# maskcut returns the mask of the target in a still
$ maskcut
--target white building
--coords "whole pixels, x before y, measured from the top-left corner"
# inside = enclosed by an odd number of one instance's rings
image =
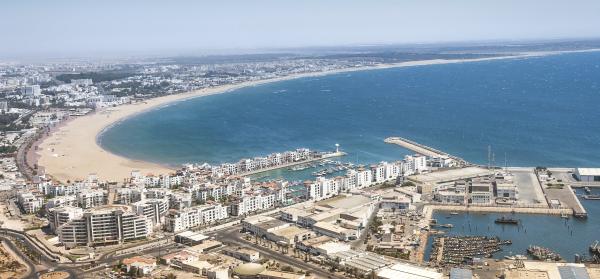
[[[154,226],[162,223],[165,216],[169,208],[169,201],[166,197],[162,199],[146,199],[134,203],[133,206],[137,214],[146,216],[148,219],[152,220]]]
[[[204,225],[228,218],[227,207],[220,204],[215,204],[213,205],[205,205],[187,208],[180,210],[170,210],[165,217],[165,230],[172,232],[177,232],[189,229],[197,226]]]
[[[17,201],[22,210],[27,214],[31,214],[35,213],[40,209],[42,208],[43,204],[43,198],[38,196],[33,195],[32,193],[26,192],[19,192],[17,196]]]
[[[59,226],[56,231],[59,236],[60,241],[67,247],[84,246],[91,246],[111,244],[117,244],[147,237],[152,233],[152,221],[144,216],[136,214],[127,206],[105,206],[103,207],[90,209],[84,212],[81,217],[75,218],[66,223]]]
[[[577,178],[577,179],[583,182],[600,182],[600,168],[578,168],[575,170],[575,174]]]
[[[83,209],[91,208],[107,204],[108,194],[106,190],[98,189],[91,189],[78,193],[77,196],[78,202],[80,207],[85,208]]]
[[[36,96],[40,96],[41,94],[41,89],[39,85],[33,85],[29,86],[26,86],[22,88],[22,94],[29,97]]]

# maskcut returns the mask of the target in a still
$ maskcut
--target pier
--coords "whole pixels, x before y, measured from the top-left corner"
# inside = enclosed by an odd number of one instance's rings
[[[462,158],[452,155],[429,146],[424,145],[401,137],[389,137],[384,140],[385,143],[391,144],[395,144],[419,154],[429,157],[438,158],[449,158],[457,162],[459,166],[466,166],[471,164]]]
[[[569,208],[559,208],[537,207],[513,207],[491,206],[475,206],[453,205],[426,205],[427,210],[422,211],[427,214],[425,218],[431,219],[433,211],[437,210],[441,211],[464,212],[498,213],[514,213],[537,214],[556,215],[560,216],[565,215],[573,215],[574,211]]]
[[[257,174],[274,170],[291,167],[297,165],[304,164],[312,162],[319,161],[327,159],[337,157],[344,156],[348,153],[346,153],[342,151],[335,151],[337,152],[326,153],[319,157],[314,157],[306,160],[302,160],[274,166],[251,171],[238,174],[238,176],[245,176]]]

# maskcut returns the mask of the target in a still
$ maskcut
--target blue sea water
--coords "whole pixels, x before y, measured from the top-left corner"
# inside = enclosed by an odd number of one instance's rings
[[[137,115],[113,126],[99,137],[100,144],[109,151],[130,158],[172,165],[190,162],[233,162],[243,158],[303,147],[320,150],[332,150],[336,142],[349,154],[345,160],[364,164],[399,159],[410,152],[397,146],[384,144],[383,139],[390,136],[402,136],[460,156],[476,163],[487,164],[487,148],[491,145],[498,165],[503,165],[505,160],[511,166],[600,166],[600,52],[566,54],[534,58],[409,67],[355,72],[291,80],[240,89],[229,93],[187,100]]]
[[[511,240],[513,245],[503,246],[503,250],[493,255],[495,259],[518,254],[527,255],[526,250],[529,245],[536,245],[549,248],[559,253],[564,260],[571,262],[575,260],[575,254],[587,257],[591,257],[588,251],[589,245],[600,238],[600,201],[580,199],[590,216],[586,219],[569,218],[571,219],[564,219],[559,216],[553,216],[534,214],[480,214],[482,213],[453,215],[448,212],[434,212],[432,218],[436,219],[440,224],[454,224],[453,229],[444,229],[448,235],[476,235],[497,236],[504,240]],[[494,224],[495,219],[503,216],[516,218],[522,222],[519,226]],[[429,243],[424,257],[429,260],[433,235],[428,238]],[[578,189],[578,195],[586,194],[582,190]],[[598,194],[600,190],[594,188],[593,193]]]
[[[303,147],[319,150],[332,150],[337,142],[348,155],[342,160],[364,164],[402,159],[410,151],[382,142],[388,136],[402,136],[462,157],[472,162],[486,164],[488,146],[492,147],[498,165],[506,164],[513,166],[600,166],[600,52],[564,54],[544,57],[374,70],[298,79],[239,89],[229,93],[187,100],[140,114],[114,125],[99,137],[100,144],[109,151],[129,158],[173,165],[191,162],[221,163]],[[584,253],[591,241],[600,238],[600,201],[582,201],[591,216],[588,220],[571,219],[567,221],[555,216],[519,215],[523,222],[522,229],[492,224],[497,215],[458,215],[446,220],[442,211],[434,215],[443,223],[453,223],[456,227],[449,233],[464,234],[489,234],[512,240],[514,244],[498,255],[523,254],[530,243],[557,249],[567,260],[571,260],[574,253]],[[292,180],[309,178],[311,170],[290,173],[283,169],[269,173],[270,177],[284,176]]]

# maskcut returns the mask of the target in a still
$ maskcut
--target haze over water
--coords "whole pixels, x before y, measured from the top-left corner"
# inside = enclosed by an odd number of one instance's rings
[[[498,165],[503,165],[506,156],[509,166],[600,166],[600,109],[600,52],[566,54],[534,58],[423,66],[365,71],[298,79],[239,89],[226,94],[198,98],[176,103],[135,116],[115,125],[100,136],[100,144],[109,151],[131,158],[173,165],[189,162],[233,162],[243,158],[303,147],[320,150],[332,150],[337,142],[349,154],[345,160],[366,164],[386,160],[397,160],[410,153],[399,147],[382,143],[385,137],[402,136],[463,157],[472,162],[486,164],[488,144],[492,146]]]

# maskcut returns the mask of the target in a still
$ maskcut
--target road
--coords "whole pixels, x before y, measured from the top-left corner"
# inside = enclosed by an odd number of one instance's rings
[[[272,250],[245,240],[241,239],[239,231],[241,226],[230,227],[227,231],[215,232],[207,234],[215,237],[215,239],[224,243],[231,243],[241,247],[249,248],[258,251],[267,258],[276,260],[282,263],[308,271],[317,276],[324,278],[344,279],[346,277],[341,277],[328,271],[324,270],[317,266]]]
[[[0,240],[6,244],[12,251],[14,251],[27,266],[28,270],[27,273],[24,274],[22,278],[37,278],[36,273],[35,275],[36,270],[35,266],[31,260],[25,255],[24,255],[22,251],[18,249],[14,243],[9,238],[2,236],[0,236]]]

